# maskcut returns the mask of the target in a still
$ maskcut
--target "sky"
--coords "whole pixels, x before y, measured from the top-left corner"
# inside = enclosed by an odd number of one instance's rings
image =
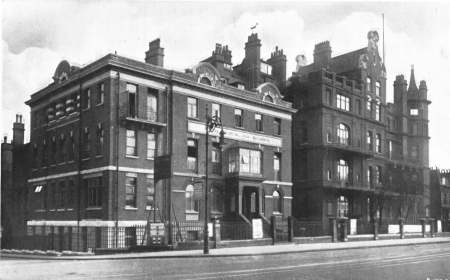
[[[372,29],[382,33],[382,14],[385,14],[385,51],[387,75],[387,99],[392,102],[393,86],[396,75],[404,74],[408,82],[412,63],[414,65],[416,81],[427,80],[428,96],[431,101],[429,118],[430,148],[430,165],[450,169],[450,135],[449,131],[450,115],[447,104],[450,104],[450,4],[443,2],[259,2],[252,1],[210,2],[103,1],[60,0],[56,1],[3,1],[1,6],[2,19],[1,112],[0,132],[11,140],[12,124],[18,112],[24,116],[27,139],[29,134],[29,108],[23,103],[35,92],[51,83],[57,64],[65,58],[72,65],[83,66],[109,53],[114,53],[143,61],[149,42],[159,37],[165,50],[164,64],[166,68],[183,71],[210,55],[216,43],[228,45],[232,52],[233,65],[240,64],[244,55],[244,45],[251,31],[250,27],[258,23],[256,31],[262,42],[261,58],[269,58],[276,45],[283,49],[287,57],[287,74],[295,70],[295,56],[303,53],[310,64],[315,43],[329,40],[334,56],[367,46],[367,32]]]

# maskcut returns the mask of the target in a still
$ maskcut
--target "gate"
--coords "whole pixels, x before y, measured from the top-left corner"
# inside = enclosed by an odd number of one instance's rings
[[[273,232],[274,236],[274,242],[288,242],[289,240],[289,233],[288,220],[287,218],[277,217],[273,217],[272,224],[275,228]]]

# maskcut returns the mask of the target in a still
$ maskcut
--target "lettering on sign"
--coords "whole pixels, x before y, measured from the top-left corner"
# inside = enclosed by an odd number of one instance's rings
[[[282,147],[282,138],[278,137],[256,134],[257,133],[246,132],[230,128],[224,128],[225,135],[225,139],[229,139],[234,140],[251,143],[277,147]],[[206,133],[205,129],[205,124],[197,122],[189,121],[188,124],[188,131],[193,133],[204,134]],[[219,136],[219,129],[215,129],[214,131],[209,134],[212,136]]]

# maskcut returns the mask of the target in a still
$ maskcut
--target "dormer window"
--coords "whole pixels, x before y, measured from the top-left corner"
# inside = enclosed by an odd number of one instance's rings
[[[241,90],[245,90],[245,86],[242,84],[237,84],[237,88]]]
[[[270,75],[272,74],[272,66],[266,63],[262,62],[261,61],[260,67],[260,71],[265,74]]]

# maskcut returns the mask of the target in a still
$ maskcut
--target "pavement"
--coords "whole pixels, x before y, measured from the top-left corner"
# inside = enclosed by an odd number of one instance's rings
[[[205,255],[202,250],[165,251],[155,252],[140,252],[105,255],[75,256],[49,256],[27,255],[4,253],[0,253],[0,258],[11,258],[69,260],[106,260],[123,259],[180,258],[220,257],[250,256],[263,255],[271,255],[293,253],[352,249],[413,245],[443,243],[450,243],[450,237],[437,237],[431,238],[418,238],[396,239],[382,240],[356,241],[329,243],[298,244],[294,243],[270,245],[242,247],[224,248],[210,249],[209,254]]]

